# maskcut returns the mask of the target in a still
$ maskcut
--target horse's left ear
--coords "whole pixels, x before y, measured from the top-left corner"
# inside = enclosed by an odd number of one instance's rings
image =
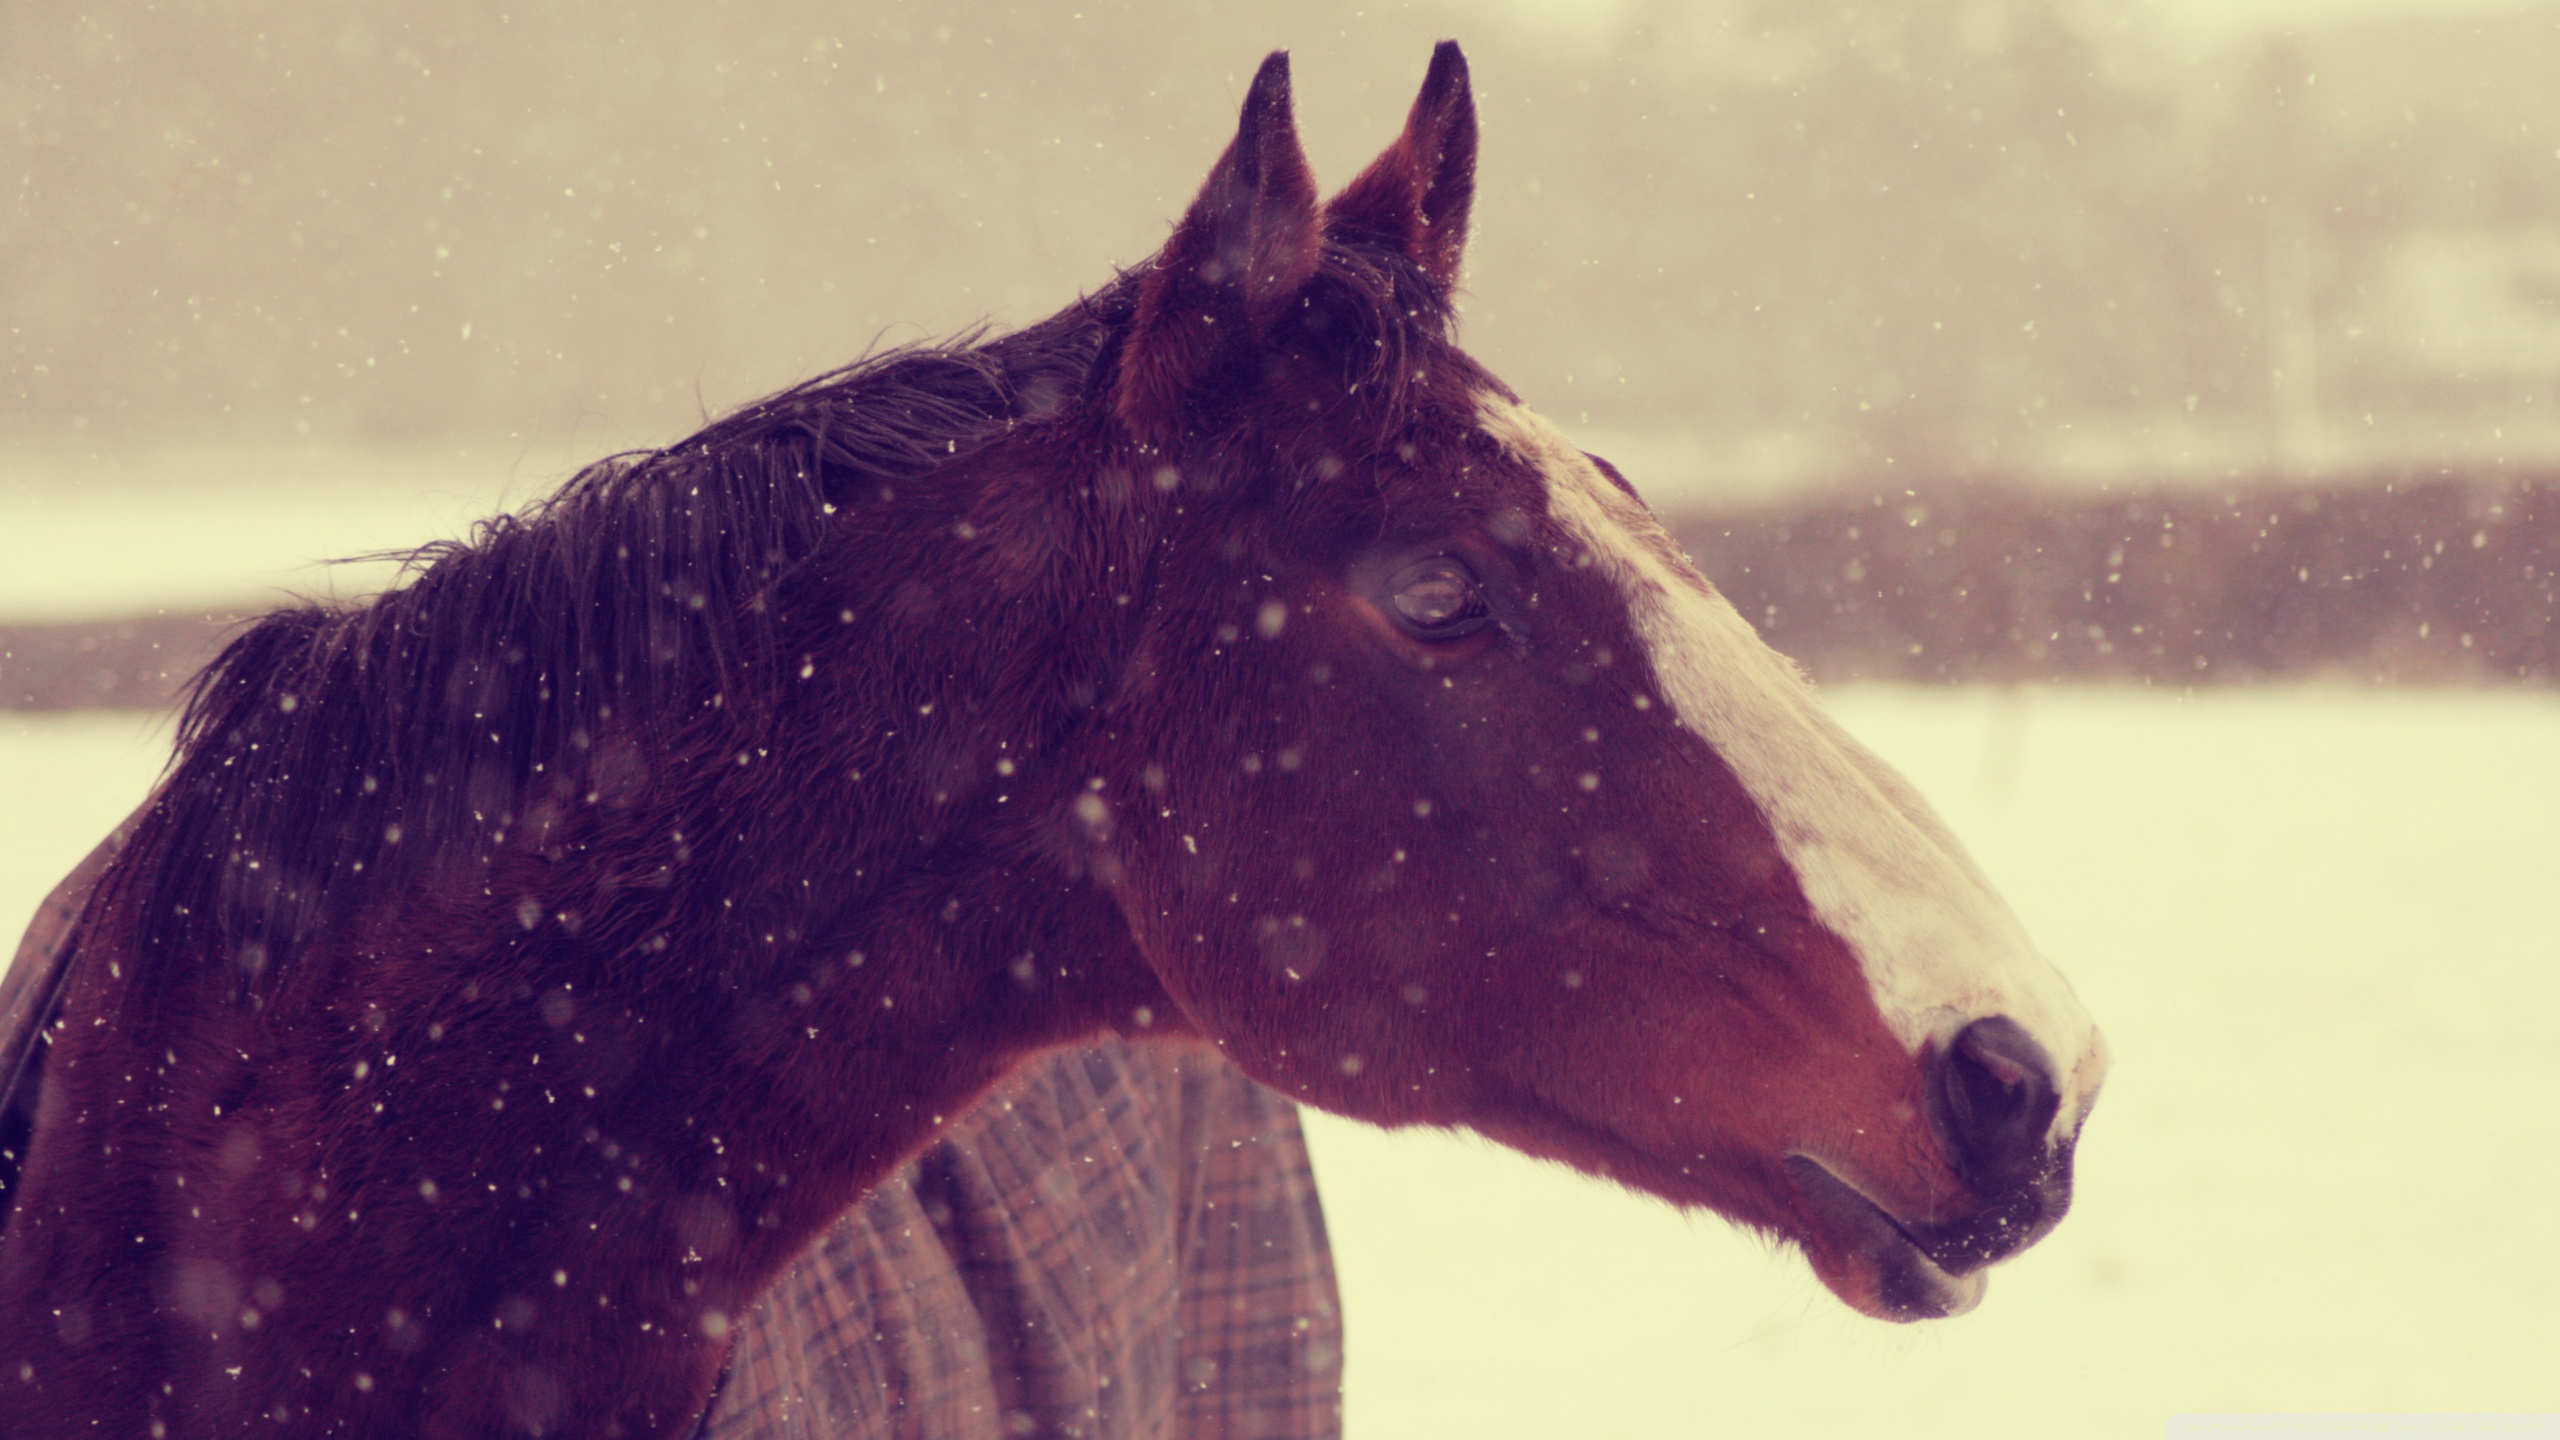
[[[1478,130],[1466,60],[1455,41],[1441,41],[1435,48],[1425,80],[1401,136],[1325,208],[1325,229],[1345,244],[1364,239],[1400,248],[1444,289],[1454,286],[1460,272],[1473,193]]]
[[[1123,352],[1115,404],[1122,420],[1143,437],[1158,437],[1185,408],[1193,390],[1239,347],[1257,343],[1314,272],[1321,246],[1315,185],[1294,125],[1287,52],[1272,52],[1261,65],[1246,96],[1236,136],[1141,284],[1131,338]]]

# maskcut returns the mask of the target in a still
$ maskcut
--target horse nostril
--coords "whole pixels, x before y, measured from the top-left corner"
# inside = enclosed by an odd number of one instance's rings
[[[1934,1093],[1937,1124],[1968,1181],[1991,1193],[2001,1192],[2034,1180],[2047,1161],[2047,1138],[2059,1101],[2053,1062],[2042,1047],[2008,1016],[1994,1016],[1972,1022],[1936,1057]]]

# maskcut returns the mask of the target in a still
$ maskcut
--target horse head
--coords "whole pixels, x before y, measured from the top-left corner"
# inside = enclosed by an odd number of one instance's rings
[[[1075,822],[1148,964],[1190,1019],[1255,1076],[1319,1107],[1386,1125],[1454,1125],[1799,1242],[1825,1283],[1859,1311],[1896,1320],[1950,1314],[1979,1299],[1983,1268],[2043,1235],[2067,1208],[2074,1143],[2108,1063],[2100,1033],[1959,844],[1910,785],[1826,717],[1808,685],[1698,572],[1616,469],[1578,448],[1450,339],[1472,190],[1477,128],[1463,58],[1443,43],[1401,136],[1345,190],[1321,205],[1292,124],[1286,56],[1272,55],[1251,85],[1237,135],[1140,286],[1107,395],[1123,436],[1099,483],[1104,493],[1155,506],[1162,529],[1138,641],[1100,717]]]

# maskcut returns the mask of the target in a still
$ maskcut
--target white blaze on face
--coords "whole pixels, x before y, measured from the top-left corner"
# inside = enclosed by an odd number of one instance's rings
[[[1661,689],[1679,723],[1713,747],[1760,808],[1819,920],[1853,949],[1887,1025],[1912,1053],[1980,1018],[2005,1014],[2040,1042],[2063,1070],[2056,1139],[2073,1132],[2106,1068],[2104,1043],[2065,981],[2035,950],[2011,912],[1916,791],[1821,712],[1808,683],[1691,566],[1650,511],[1610,481],[1544,417],[1489,393],[1479,401],[1483,428],[1495,441],[1545,476],[1550,518],[1590,554],[1589,566],[1617,583]]]

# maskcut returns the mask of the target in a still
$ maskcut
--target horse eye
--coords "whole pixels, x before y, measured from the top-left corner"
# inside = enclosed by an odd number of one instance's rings
[[[1410,566],[1396,578],[1392,604],[1410,631],[1428,638],[1448,638],[1475,628],[1470,622],[1483,619],[1487,613],[1477,581],[1460,563],[1445,557],[1436,557]]]

